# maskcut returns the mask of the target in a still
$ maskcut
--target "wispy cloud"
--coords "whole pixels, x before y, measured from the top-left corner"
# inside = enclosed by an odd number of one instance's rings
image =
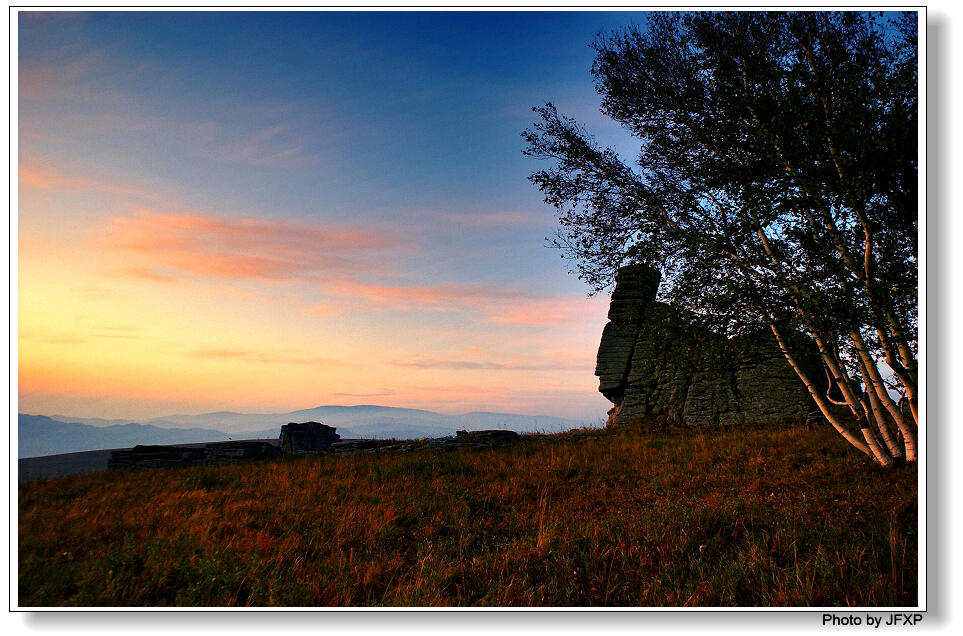
[[[521,298],[519,290],[480,284],[444,283],[432,285],[369,284],[343,278],[326,282],[325,289],[340,296],[366,301],[370,304],[389,309],[405,310],[462,311],[468,309],[480,309],[491,303],[500,303]]]
[[[395,366],[420,369],[435,369],[509,371],[564,371],[569,370],[582,371],[595,367],[594,350],[547,348],[542,348],[525,353],[509,353],[483,349],[476,346],[469,346],[451,355],[444,355],[439,357],[421,356],[395,360],[390,363]]]
[[[445,210],[441,211],[426,212],[422,215],[431,222],[437,223],[447,227],[458,228],[488,229],[525,226],[534,227],[554,227],[555,219],[550,212],[542,212],[519,210],[474,211],[470,212]]]
[[[524,301],[500,308],[491,314],[490,319],[493,323],[530,325],[556,325],[566,323],[576,323],[594,316],[599,306],[599,301],[580,295],[576,296],[525,299]]]
[[[353,393],[339,392],[331,393],[331,395],[339,397],[361,398],[384,397],[395,395],[395,392],[390,390],[386,390],[381,392],[367,393]]]
[[[51,345],[78,345],[88,343],[94,340],[101,340],[105,339],[114,340],[140,340],[142,336],[137,329],[126,327],[100,326],[101,327],[83,328],[78,327],[74,331],[39,329],[30,329],[20,330],[19,339]]]
[[[578,295],[539,297],[524,289],[484,284],[443,283],[434,285],[409,285],[367,284],[346,279],[325,282],[325,289],[331,293],[355,300],[361,300],[374,307],[388,310],[454,312],[467,313],[490,323],[538,326],[552,326],[594,319],[600,305],[597,300]]]
[[[112,270],[114,274],[127,277],[136,278],[151,282],[168,283],[180,283],[181,279],[161,273],[149,267],[131,267],[116,270]]]
[[[119,339],[133,340],[141,338],[140,332],[136,329],[129,327],[119,327],[105,326],[94,330],[91,335],[96,338]]]
[[[244,218],[196,213],[173,213],[144,210],[132,216],[112,218],[99,242],[101,246],[143,258],[147,263],[139,264],[130,270],[130,274],[144,278],[155,276],[166,278],[172,273],[221,279],[286,281],[311,280],[346,272],[364,271],[368,268],[363,257],[365,253],[401,247],[400,243],[389,234],[369,228],[265,219]]]
[[[595,320],[598,305],[580,294],[541,297],[521,288],[505,285],[449,281],[431,284],[411,284],[380,280],[387,273],[382,265],[391,253],[410,252],[411,247],[389,231],[365,226],[230,216],[201,212],[173,212],[144,209],[126,216],[114,216],[100,231],[93,247],[124,255],[125,266],[110,270],[116,275],[162,284],[208,279],[215,281],[254,281],[281,284],[302,284],[324,296],[304,305],[305,314],[330,318],[361,310],[466,314],[472,321],[506,325],[557,326]],[[99,184],[84,180],[78,183],[92,188]]]
[[[316,316],[331,317],[342,315],[344,312],[344,307],[337,307],[328,303],[318,303],[313,305],[312,305],[306,310],[308,314]]]
[[[18,94],[21,99],[32,100],[43,100],[88,97],[96,93],[83,85],[83,80],[103,67],[106,57],[102,52],[96,51],[87,52],[79,55],[74,54],[68,59],[66,50],[54,52],[59,59],[56,63],[52,62],[35,64],[20,68],[18,74]]]
[[[338,359],[313,356],[305,356],[291,352],[275,352],[233,348],[212,348],[198,348],[187,351],[186,355],[191,358],[203,360],[224,360],[273,365],[279,364],[292,365],[354,367],[355,364]]]
[[[126,183],[87,177],[31,164],[21,164],[18,171],[18,183],[21,188],[25,187],[43,190],[59,190],[96,192],[143,200],[157,201],[163,199],[162,195],[149,189]]]
[[[227,163],[236,163],[257,166],[272,166],[301,165],[309,162],[313,159],[307,151],[305,137],[301,135],[290,125],[278,123],[240,134],[233,138],[227,138],[212,147],[208,146],[198,153],[201,157]],[[226,137],[226,131],[221,131],[221,137]]]
[[[75,334],[59,332],[40,332],[20,329],[18,336],[21,341],[31,341],[49,345],[77,345],[85,343],[87,339],[79,335]]]
[[[535,371],[584,370],[584,364],[562,364],[558,362],[540,361],[496,361],[492,360],[486,361],[458,359],[428,358],[417,358],[409,360],[397,360],[392,362],[393,366],[427,369],[480,370],[509,371]]]

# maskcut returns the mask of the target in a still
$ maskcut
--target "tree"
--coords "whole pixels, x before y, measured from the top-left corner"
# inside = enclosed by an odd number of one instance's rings
[[[886,15],[852,12],[655,13],[646,26],[598,37],[593,72],[604,112],[641,142],[635,166],[626,162],[611,148],[601,148],[583,127],[548,104],[534,109],[541,119],[524,133],[527,155],[553,162],[530,178],[559,213],[559,229],[553,244],[573,261],[577,274],[597,292],[609,287],[619,266],[635,261],[663,270],[662,297],[694,312],[718,331],[730,335],[751,329],[769,329],[828,421],[854,446],[884,466],[917,459],[918,381],[917,14]],[[796,364],[800,336],[818,348],[830,389]]]

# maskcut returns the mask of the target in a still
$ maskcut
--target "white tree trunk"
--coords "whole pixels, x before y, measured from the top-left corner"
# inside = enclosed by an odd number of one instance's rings
[[[854,332],[851,336],[860,359],[866,378],[867,387],[874,413],[880,428],[884,441],[894,457],[901,458],[905,456],[906,461],[917,461],[916,452],[916,434],[909,422],[887,391],[876,362],[869,353],[864,341],[858,332]],[[898,449],[898,443],[890,431],[884,415],[880,412],[884,407],[903,435],[904,448],[894,452],[894,447]]]
[[[896,462],[880,441],[868,421],[861,431],[872,453],[873,458],[884,467],[889,467]]]
[[[832,412],[829,404],[823,397],[808,376],[797,363],[775,324],[771,322],[770,327],[775,336],[781,350],[789,363],[805,385],[822,413],[834,428],[851,444],[857,449],[875,459],[874,455],[869,446],[853,434]]]

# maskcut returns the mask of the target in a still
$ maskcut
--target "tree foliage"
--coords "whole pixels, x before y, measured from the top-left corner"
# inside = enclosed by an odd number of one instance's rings
[[[663,296],[694,311],[721,332],[732,333],[764,327],[776,334],[790,363],[794,363],[789,334],[805,334],[820,349],[831,391],[818,390],[816,381],[797,368],[826,417],[851,442],[883,465],[916,458],[918,325],[917,58],[917,14],[872,14],[857,12],[655,13],[646,26],[598,37],[593,72],[604,112],[638,140],[641,151],[631,165],[610,148],[602,148],[579,123],[558,113],[552,103],[535,109],[541,119],[523,134],[531,157],[551,160],[551,166],[530,176],[559,214],[559,230],[553,244],[571,258],[578,275],[598,292],[608,287],[621,264],[643,261],[664,271]],[[892,397],[893,389],[906,397],[907,410]],[[887,378],[879,371],[883,359],[893,373]]]

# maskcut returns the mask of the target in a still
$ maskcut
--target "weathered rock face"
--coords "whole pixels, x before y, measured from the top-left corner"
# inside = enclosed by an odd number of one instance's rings
[[[778,424],[801,421],[816,407],[805,387],[783,356],[771,333],[728,339],[692,325],[668,305],[654,301],[661,275],[652,268],[636,265],[620,269],[598,352],[596,374],[600,380],[599,391],[615,405],[609,412],[608,426],[636,424],[651,428],[679,425],[701,427],[719,427]],[[813,367],[812,354],[799,356],[806,367]],[[823,374],[817,367],[810,377],[817,378]]]
[[[291,423],[281,426],[280,443],[283,452],[289,454],[304,454],[324,452],[328,450],[331,444],[340,440],[340,435],[335,432],[336,428],[328,426],[318,422],[305,422],[301,423]]]

